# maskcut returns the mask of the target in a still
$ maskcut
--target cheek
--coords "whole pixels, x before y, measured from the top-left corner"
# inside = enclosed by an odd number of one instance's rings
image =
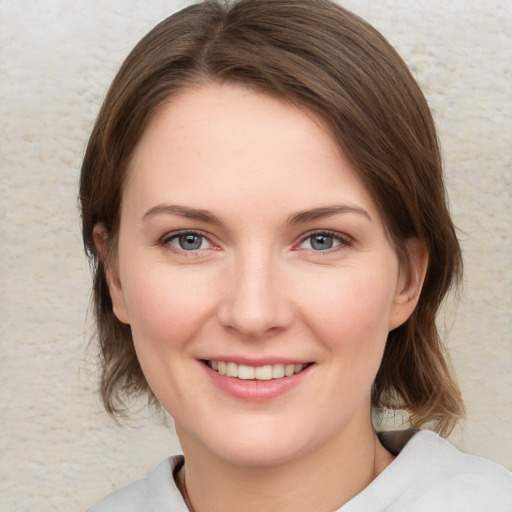
[[[344,269],[330,279],[322,282],[329,282],[329,286],[321,286],[316,282],[312,282],[310,287],[303,287],[310,290],[309,296],[306,300],[308,304],[302,309],[308,312],[307,317],[314,330],[320,333],[320,337],[329,342],[331,350],[339,350],[359,352],[373,346],[379,351],[383,350],[388,332],[388,322],[394,295],[394,281],[388,277],[384,273],[363,271],[359,272],[354,269]]]
[[[137,272],[130,273],[133,279],[128,281],[124,287],[126,303],[134,340],[136,345],[142,342],[163,348],[170,343],[178,344],[192,337],[194,333],[202,323],[204,318],[211,309],[211,290],[204,285],[204,278],[195,277],[191,275],[176,275],[168,271],[159,271],[157,267],[145,273]]]
[[[127,282],[125,288],[125,295],[135,349],[144,374],[149,385],[165,409],[172,413],[181,400],[190,399],[195,391],[190,385],[185,393],[183,385],[189,377],[182,362],[189,357],[194,345],[191,341],[198,337],[198,333],[207,320],[211,310],[211,294],[209,288],[202,286],[192,278],[174,275],[167,270],[160,273],[156,267],[146,272],[131,272],[132,279]]]

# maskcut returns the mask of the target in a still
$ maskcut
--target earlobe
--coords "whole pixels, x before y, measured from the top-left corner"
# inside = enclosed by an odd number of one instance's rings
[[[389,329],[390,331],[403,324],[413,312],[418,302],[428,266],[428,252],[423,241],[416,239],[412,239],[407,242],[407,253],[408,265],[401,266],[394,299],[389,320]]]
[[[100,223],[94,226],[93,233],[93,238],[97,252],[105,270],[105,275],[110,294],[113,307],[113,311],[118,320],[126,324],[130,324],[122,287],[117,263],[109,252],[110,248],[108,247],[109,235],[107,230],[104,224]]]

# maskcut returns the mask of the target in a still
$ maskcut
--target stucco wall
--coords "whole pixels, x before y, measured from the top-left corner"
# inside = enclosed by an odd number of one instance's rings
[[[186,2],[167,0],[80,1],[54,0],[24,2],[0,0],[0,310],[0,511],[81,510],[114,488],[141,476],[158,460],[179,448],[171,430],[141,411],[129,428],[115,425],[102,410],[97,398],[93,350],[86,351],[90,330],[86,312],[89,300],[89,272],[82,253],[76,199],[78,169],[87,137],[109,81],[126,53],[156,22]],[[451,205],[465,252],[466,273],[465,290],[456,311],[451,303],[441,323],[446,326],[446,337],[467,403],[468,421],[451,439],[466,451],[486,456],[512,469],[512,125],[512,4],[507,0],[374,0],[347,0],[344,4],[372,22],[396,45],[423,85],[437,120],[444,151]]]

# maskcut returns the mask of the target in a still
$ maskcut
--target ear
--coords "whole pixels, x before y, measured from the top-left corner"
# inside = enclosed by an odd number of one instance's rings
[[[400,267],[395,294],[389,318],[389,332],[403,324],[410,316],[413,312],[418,302],[428,266],[428,252],[423,241],[416,239],[410,239],[407,243],[407,256],[408,264],[404,263]]]
[[[108,232],[104,224],[100,223],[94,226],[93,231],[93,235],[94,243],[100,259],[105,270],[105,275],[113,306],[113,311],[118,320],[126,324],[130,324],[128,315],[123,291],[119,274],[117,258],[113,257],[109,252],[108,241],[109,237]]]

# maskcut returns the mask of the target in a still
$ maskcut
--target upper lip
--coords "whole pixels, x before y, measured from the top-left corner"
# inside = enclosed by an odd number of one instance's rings
[[[207,361],[213,361],[232,362],[238,364],[254,367],[259,367],[263,366],[281,364],[285,365],[289,364],[298,365],[300,364],[305,365],[312,362],[311,360],[286,357],[273,357],[251,358],[240,356],[234,356],[221,355],[217,356],[200,357],[200,360]]]

